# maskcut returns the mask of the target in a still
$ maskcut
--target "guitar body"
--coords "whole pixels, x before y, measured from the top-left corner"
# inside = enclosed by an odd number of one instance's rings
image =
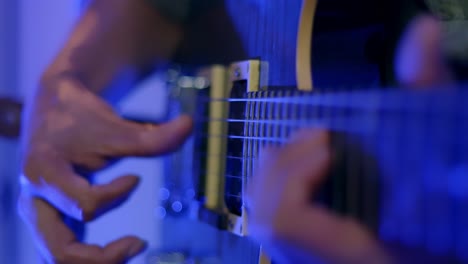
[[[245,55],[242,60],[257,58],[268,63],[268,85],[295,85],[296,81],[295,77],[295,69],[297,38],[298,26],[302,2],[301,0],[283,1],[245,0],[247,1],[227,1],[226,7],[245,50]]]
[[[310,1],[306,10],[311,11],[310,4],[316,4],[316,11],[310,14],[313,19],[313,36],[309,48],[314,86],[324,88],[336,86],[366,86],[393,83],[393,53],[397,42],[410,19],[425,10],[419,0],[406,1],[400,0],[379,2],[368,0],[349,1],[337,0],[317,1]],[[187,31],[187,35],[180,48],[176,61],[184,65],[208,65],[219,64],[228,65],[234,62],[258,58],[269,64],[268,86],[297,86],[296,65],[299,25],[303,0],[280,1],[254,0],[224,0],[224,5],[205,14],[191,24]]]

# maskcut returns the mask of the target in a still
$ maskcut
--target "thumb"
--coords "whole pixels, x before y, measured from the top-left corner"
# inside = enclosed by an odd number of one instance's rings
[[[192,128],[192,121],[190,117],[186,116],[182,116],[167,123],[159,125],[148,125],[134,123],[127,121],[121,121],[126,123],[121,125],[114,131],[115,136],[113,139],[107,140],[106,156],[116,157],[133,156],[152,156],[165,154],[173,151],[179,147],[184,142],[191,132]]]
[[[450,70],[443,55],[443,32],[441,23],[435,17],[428,15],[424,15],[412,20],[402,38],[396,53],[395,70],[397,79],[400,84],[411,87],[416,87],[433,86],[439,84],[448,83],[452,80]]]

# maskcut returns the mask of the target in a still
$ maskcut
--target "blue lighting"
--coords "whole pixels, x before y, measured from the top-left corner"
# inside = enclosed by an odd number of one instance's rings
[[[172,203],[172,207],[173,211],[178,213],[182,211],[183,207],[182,203],[178,201]]]
[[[163,201],[169,199],[170,195],[170,191],[166,188],[161,188],[159,192],[160,199]]]
[[[161,206],[160,206],[156,208],[155,213],[155,217],[160,219],[164,219],[167,213],[165,208]]]

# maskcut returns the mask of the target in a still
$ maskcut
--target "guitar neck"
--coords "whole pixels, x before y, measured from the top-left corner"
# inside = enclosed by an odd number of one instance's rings
[[[286,143],[291,134],[300,129],[313,127],[329,130],[332,136],[331,146],[334,154],[334,166],[320,194],[314,200],[322,203],[338,213],[355,218],[372,230],[384,241],[399,243],[412,243],[425,249],[436,245],[445,247],[446,253],[456,254],[456,246],[467,246],[456,231],[467,230],[463,223],[468,221],[460,188],[453,185],[455,179],[467,174],[464,170],[468,157],[466,152],[468,140],[461,136],[468,132],[468,113],[464,106],[468,94],[461,86],[456,89],[444,87],[423,91],[413,91],[398,89],[371,89],[348,91],[340,89],[308,92],[286,87],[264,87],[250,83],[242,77],[231,78],[232,84],[225,96],[205,97],[201,99],[211,105],[210,115],[198,119],[199,123],[218,126],[198,135],[219,148],[207,152],[207,159],[217,163],[217,184],[221,185],[216,194],[218,200],[207,207],[228,216],[224,228],[242,236],[249,235],[244,204],[245,191],[254,172],[259,154],[265,145]],[[200,174],[213,175],[216,170],[207,169]],[[444,241],[434,234],[434,230],[443,235]],[[205,193],[209,198],[213,191],[205,189]]]
[[[228,209],[231,213],[241,216],[243,203],[242,197],[254,170],[260,150],[267,144],[281,144],[287,140],[291,133],[302,128],[316,127],[332,131],[335,170],[331,172],[331,176],[320,199],[339,212],[360,218],[377,232],[380,226],[377,219],[392,219],[396,216],[381,217],[380,213],[392,212],[395,200],[388,204],[384,204],[383,193],[390,193],[394,200],[399,198],[398,188],[403,187],[405,181],[394,181],[400,178],[410,182],[413,189],[424,185],[424,177],[428,169],[427,160],[437,161],[450,157],[450,153],[459,153],[463,151],[463,147],[457,135],[468,128],[462,121],[467,118],[467,112],[463,108],[463,99],[466,93],[462,91],[452,92],[369,91],[312,93],[306,93],[289,89],[272,89],[265,91],[245,93],[241,98],[231,98],[227,100],[232,110],[228,119],[227,150],[226,192],[225,198]],[[457,164],[445,164],[450,168]],[[452,195],[447,191],[446,196]]]
[[[173,94],[179,103],[171,103],[176,108],[183,108],[195,115],[196,129],[193,141],[182,150],[176,160],[193,160],[193,167],[175,165],[170,178],[172,183],[185,184],[194,182],[200,209],[196,218],[242,237],[249,235],[247,214],[244,205],[245,191],[253,177],[259,154],[264,146],[272,144],[281,145],[297,130],[314,127],[329,130],[332,136],[333,168],[319,195],[310,199],[324,204],[337,213],[355,218],[370,229],[384,241],[413,245],[430,250],[439,245],[443,253],[460,256],[459,248],[468,248],[468,244],[462,235],[468,231],[464,223],[468,221],[468,216],[465,212],[468,201],[466,197],[463,177],[468,174],[466,170],[468,141],[464,136],[468,131],[468,113],[464,105],[468,95],[463,87],[413,91],[399,89],[333,90],[305,92],[289,87],[270,87],[261,85],[261,63],[257,61],[239,72],[235,66],[228,69],[217,66],[194,77],[184,76],[178,79],[191,84],[186,87],[178,87]],[[249,256],[242,263],[257,263],[258,251],[252,251],[252,245],[240,239],[235,247],[239,250],[248,245]]]

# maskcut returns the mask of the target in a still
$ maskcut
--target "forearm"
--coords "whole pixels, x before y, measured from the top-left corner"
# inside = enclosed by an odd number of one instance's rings
[[[182,27],[172,23],[166,19],[146,0],[96,0],[91,3],[78,22],[64,46],[42,76],[42,85],[52,82],[58,78],[72,78],[77,80],[85,87],[97,93],[101,92],[105,88],[116,78],[120,75],[130,71],[135,72],[137,76],[152,67],[160,65],[169,60],[175,51],[182,37]]]

